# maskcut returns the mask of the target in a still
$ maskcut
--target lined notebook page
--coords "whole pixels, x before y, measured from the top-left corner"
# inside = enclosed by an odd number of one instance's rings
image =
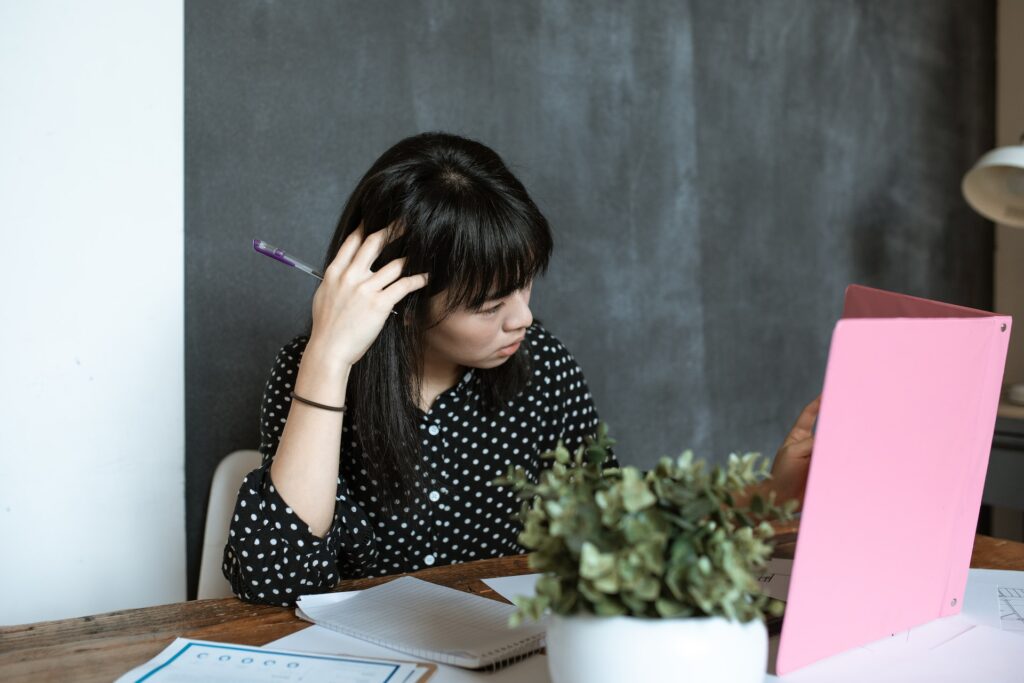
[[[337,603],[302,609],[318,625],[409,654],[435,661],[471,668],[480,668],[530,653],[544,646],[545,622],[528,622],[514,629],[508,628],[508,618],[516,607],[472,594],[407,576],[362,591],[353,597]]]

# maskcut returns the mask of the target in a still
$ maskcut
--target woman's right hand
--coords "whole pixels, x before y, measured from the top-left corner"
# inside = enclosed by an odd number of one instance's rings
[[[336,255],[325,271],[324,278],[313,297],[313,324],[308,345],[333,362],[354,365],[366,352],[378,336],[396,304],[409,293],[426,285],[428,274],[424,273],[399,278],[406,260],[405,256],[394,260],[373,273],[370,268],[383,249],[385,238],[395,226],[395,222],[364,239],[364,227],[362,223],[344,241]]]

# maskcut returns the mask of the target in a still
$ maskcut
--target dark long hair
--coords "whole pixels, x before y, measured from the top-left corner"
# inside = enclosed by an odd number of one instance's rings
[[[506,296],[527,286],[537,275],[545,273],[554,247],[547,220],[496,152],[477,141],[442,132],[426,132],[400,140],[380,156],[362,178],[344,205],[322,266],[327,269],[347,236],[363,222],[366,237],[397,220],[404,229],[395,231],[370,269],[375,271],[398,257],[407,257],[401,277],[429,272],[429,284],[408,294],[395,308],[399,315],[391,315],[376,340],[350,372],[346,401],[348,421],[354,424],[367,459],[362,465],[378,485],[378,498],[391,515],[395,504],[407,505],[424,486],[420,474],[430,474],[420,465],[419,404],[425,331],[462,306],[477,311],[487,301]],[[494,412],[527,387],[532,375],[529,347],[525,343],[510,359],[493,368],[477,369],[482,412]],[[441,318],[430,321],[430,297],[448,289]]]

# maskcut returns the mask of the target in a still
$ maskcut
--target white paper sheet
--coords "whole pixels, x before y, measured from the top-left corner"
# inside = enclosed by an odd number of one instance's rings
[[[1024,588],[1024,571],[977,569],[971,568],[968,573],[968,579],[964,597],[964,604],[961,614],[976,623],[981,624],[997,629],[1003,629],[998,591],[1000,587]],[[1024,631],[1012,631],[1016,635],[1024,638]]]
[[[1024,648],[1019,637],[1011,633],[976,624],[961,616],[955,615],[933,621],[907,632],[826,658],[782,677],[770,675],[765,680],[801,683],[910,683],[916,682],[941,683],[953,682],[1020,683],[1024,678]]]
[[[247,683],[300,681],[306,683],[414,683],[422,678],[426,671],[411,664],[381,661],[375,661],[367,657],[343,657],[287,651],[281,648],[262,648],[181,638],[177,639],[153,659],[119,677],[115,683],[126,683],[143,679],[157,683]]]
[[[313,619],[309,615],[304,608],[315,608],[338,603],[354,596],[361,591],[341,591],[321,594],[311,594],[302,596],[297,600],[296,607],[296,615],[300,618],[312,623]]]
[[[757,578],[762,591],[771,597],[783,601],[787,599],[793,563],[792,559],[773,558],[768,561],[764,570]]]
[[[514,598],[518,596],[533,597],[536,593],[535,586],[537,579],[542,575],[539,573],[533,573],[524,575],[483,579],[482,581],[500,595],[514,604],[515,602]]]
[[[1000,615],[1000,625],[1003,630],[1024,632],[1024,588],[1012,586],[997,586],[997,596]]]

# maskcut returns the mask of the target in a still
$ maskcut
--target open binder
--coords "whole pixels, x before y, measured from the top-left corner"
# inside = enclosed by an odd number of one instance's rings
[[[995,422],[1011,326],[1011,317],[855,285],[847,287],[843,316],[833,331],[776,667],[781,675],[823,658],[961,610]]]

